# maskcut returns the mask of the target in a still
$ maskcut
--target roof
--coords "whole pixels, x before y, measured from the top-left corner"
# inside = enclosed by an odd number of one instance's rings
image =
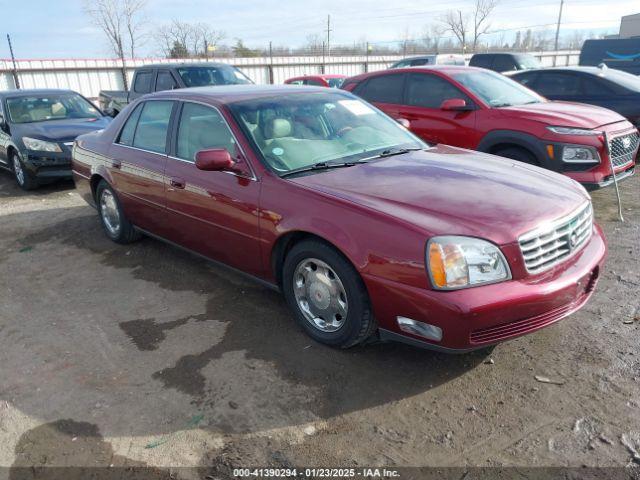
[[[596,75],[602,76],[602,75],[606,76],[608,69],[602,69],[598,67],[594,66],[566,66],[564,67],[555,67],[539,68],[523,70],[515,72],[509,72],[510,76],[513,75],[536,72],[545,71],[545,72],[550,71],[571,71]]]
[[[144,98],[155,98],[160,97],[164,98],[187,99],[207,101],[221,104],[231,103],[235,101],[256,98],[264,98],[288,94],[317,93],[339,93],[349,95],[349,93],[342,90],[334,89],[328,89],[324,87],[304,86],[284,84],[285,85],[229,85],[198,87],[172,90],[153,93],[145,96]]]
[[[8,97],[12,97],[34,95],[58,94],[67,93],[78,93],[74,91],[67,89],[23,89],[17,90],[10,90],[0,91],[0,97],[4,98]]]
[[[529,53],[525,52],[484,52],[480,53],[476,53],[472,56],[479,56],[498,55],[502,55],[523,56],[533,56]]]
[[[396,68],[365,73],[350,78],[346,81],[350,84],[354,82],[358,82],[364,79],[380,75],[390,75],[404,73],[409,73],[436,71],[446,74],[451,74],[459,72],[463,72],[472,70],[479,71],[486,71],[486,69],[476,67],[460,65],[444,65],[433,65],[417,66]]]
[[[226,63],[218,62],[169,62],[165,63],[159,63],[147,64],[136,67],[136,69],[151,68],[159,68],[198,67],[219,67],[221,66],[232,67],[234,66]]]

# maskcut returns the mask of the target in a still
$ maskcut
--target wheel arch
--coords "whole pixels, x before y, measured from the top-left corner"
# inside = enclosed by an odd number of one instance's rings
[[[271,271],[278,287],[282,288],[282,278],[284,261],[289,251],[298,243],[308,240],[315,240],[323,243],[332,248],[354,267],[357,272],[358,270],[355,264],[343,250],[333,242],[316,233],[304,230],[291,230],[278,237],[271,250],[270,257],[270,265]]]
[[[540,166],[552,170],[557,170],[548,156],[546,152],[542,141],[533,135],[518,131],[504,130],[494,130],[485,135],[478,145],[477,150],[483,152],[493,154],[502,149],[507,148],[521,148],[531,153],[534,157]]]

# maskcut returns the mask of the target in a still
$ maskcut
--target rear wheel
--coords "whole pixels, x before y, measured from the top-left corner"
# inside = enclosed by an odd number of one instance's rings
[[[105,181],[101,180],[96,189],[96,201],[101,222],[106,235],[114,242],[124,244],[130,243],[139,239],[141,235],[126,217],[115,192],[109,184]]]
[[[507,147],[495,151],[494,154],[500,156],[520,161],[527,164],[539,166],[539,163],[531,152],[524,148],[520,147]]]
[[[283,271],[283,288],[285,297],[298,322],[311,337],[320,342],[336,347],[347,348],[363,342],[374,332],[376,327],[366,289],[357,271],[342,255],[329,245],[317,240],[308,240],[295,245],[285,259]]]
[[[38,187],[39,185],[37,178],[27,169],[25,167],[19,154],[14,152],[11,159],[12,163],[12,168],[16,181],[20,188],[27,191],[32,190]]]

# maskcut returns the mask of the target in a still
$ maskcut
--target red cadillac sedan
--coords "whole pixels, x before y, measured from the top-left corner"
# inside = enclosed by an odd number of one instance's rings
[[[348,348],[374,335],[448,352],[479,349],[545,327],[581,308],[593,292],[607,250],[601,229],[594,224],[590,198],[582,186],[567,177],[520,162],[452,147],[426,143],[374,107],[345,91],[293,86],[226,86],[159,92],[133,102],[103,131],[79,136],[73,151],[73,172],[77,187],[89,203],[96,206],[106,235],[115,242],[128,243],[148,233],[244,272],[282,291],[297,321],[317,342]]]

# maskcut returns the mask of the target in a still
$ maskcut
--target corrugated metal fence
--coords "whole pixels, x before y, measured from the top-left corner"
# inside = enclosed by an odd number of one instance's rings
[[[16,60],[17,74],[21,88],[62,88],[75,90],[90,98],[97,98],[99,90],[124,90],[122,74],[122,61],[115,59],[40,59],[38,60]],[[254,81],[259,84],[274,83],[279,84],[288,78],[307,74],[330,73],[351,76],[365,72],[384,69],[403,57],[397,56],[366,56],[333,56],[329,57],[315,56],[285,57],[223,58],[214,60],[237,66]],[[578,61],[579,51],[563,51],[559,52],[530,52],[546,66],[576,65]],[[174,63],[200,61],[191,59],[137,59],[126,60],[124,68],[130,83],[135,68],[150,63]],[[15,89],[12,61],[4,59],[0,61],[0,90]]]

